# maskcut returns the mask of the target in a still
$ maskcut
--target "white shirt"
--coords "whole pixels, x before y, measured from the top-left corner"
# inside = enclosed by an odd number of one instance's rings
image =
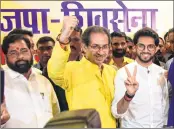
[[[43,76],[38,73],[33,69],[28,81],[22,74],[20,74],[12,70],[6,66],[6,67],[3,68],[5,72],[5,97],[7,109],[10,115],[10,120],[5,124],[5,128],[43,128],[44,126],[53,116],[58,114],[60,110],[59,108],[58,101],[52,86],[48,80]]]
[[[139,83],[139,88],[136,93],[134,97],[130,103],[127,111],[123,114],[118,114],[117,111],[117,104],[123,97],[126,91],[126,86],[125,88],[124,82],[127,78],[127,75],[124,67],[122,68],[118,71],[114,81],[115,81],[115,94],[114,99],[112,105],[112,112],[113,116],[117,118],[121,118],[121,124],[123,128],[159,128],[163,127],[163,126],[167,120],[168,106],[168,95],[167,82],[164,76],[163,77],[164,69],[154,64],[152,64],[147,68],[143,67],[136,62],[134,62],[127,65],[126,65],[132,76],[133,74],[134,66],[137,65],[137,70],[136,79]]]

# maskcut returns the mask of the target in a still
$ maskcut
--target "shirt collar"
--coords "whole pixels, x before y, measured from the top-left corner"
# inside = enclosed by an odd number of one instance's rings
[[[4,70],[6,70],[11,78],[13,79],[17,78],[21,76],[24,77],[22,74],[15,71],[11,69],[6,65],[4,68]],[[32,67],[31,72],[29,79],[30,78],[33,76],[35,76],[36,73],[33,69]]]
[[[6,65],[6,68],[4,70],[8,72],[9,76],[13,79],[20,77],[22,74],[19,73],[13,70]]]
[[[81,62],[85,64],[89,69],[94,70],[100,70],[98,65],[95,64],[91,62],[84,57],[82,57]],[[104,64],[103,67],[104,69]]]
[[[123,63],[129,63],[127,60],[127,59],[124,55],[123,59]],[[110,65],[114,65],[114,62],[113,58],[112,58],[109,63]]]
[[[135,64],[140,68],[144,70],[149,70],[150,72],[153,68],[153,63],[147,67],[141,66],[143,65],[138,64],[138,63],[135,59]]]

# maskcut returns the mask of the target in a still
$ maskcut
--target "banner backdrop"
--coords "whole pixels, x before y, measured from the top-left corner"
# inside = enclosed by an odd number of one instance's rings
[[[23,28],[27,29],[32,30],[35,35],[34,37],[35,41],[41,36],[46,35],[50,35],[55,38],[57,34],[60,30],[62,23],[64,15],[76,15],[80,21],[79,26],[81,26],[84,30],[87,26],[96,25],[104,26],[110,30],[110,32],[120,30],[125,32],[129,35],[131,35],[137,30],[143,27],[147,26],[152,28],[157,31],[162,36],[168,29],[173,27],[173,1],[123,1],[119,0],[111,1],[75,1],[71,0],[71,1],[14,1],[1,1],[1,38],[14,28]]]

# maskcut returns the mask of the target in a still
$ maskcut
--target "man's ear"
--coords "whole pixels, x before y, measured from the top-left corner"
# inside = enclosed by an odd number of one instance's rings
[[[81,50],[83,54],[84,53],[85,54],[87,50],[87,46],[83,43],[82,44]]]

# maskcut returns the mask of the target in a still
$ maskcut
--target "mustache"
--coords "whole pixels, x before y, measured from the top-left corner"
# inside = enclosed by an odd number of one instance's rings
[[[126,52],[126,50],[124,49],[115,49],[112,51],[112,55],[115,57],[119,58],[125,56]],[[121,52],[120,53],[120,51],[121,51]]]
[[[17,65],[22,65],[19,63],[23,62],[25,62],[21,64],[27,64],[29,62],[26,60],[19,60],[14,63]]]
[[[70,46],[71,49],[75,49],[76,51],[76,47],[72,46]]]
[[[118,51],[123,51],[125,49],[114,49]]]
[[[12,63],[7,60],[7,63],[8,67],[15,71],[19,73],[27,73],[28,71],[32,66],[33,62],[33,58],[29,59],[31,60],[18,60],[13,63]]]

